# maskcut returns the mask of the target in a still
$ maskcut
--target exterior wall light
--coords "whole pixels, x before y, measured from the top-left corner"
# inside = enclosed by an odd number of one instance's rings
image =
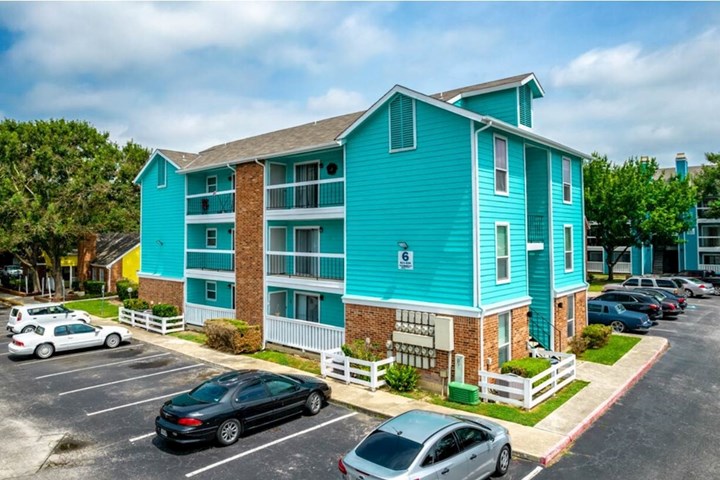
[[[407,243],[403,241],[398,241],[400,242],[397,242],[398,247],[403,248],[405,250],[407,250],[409,247]]]

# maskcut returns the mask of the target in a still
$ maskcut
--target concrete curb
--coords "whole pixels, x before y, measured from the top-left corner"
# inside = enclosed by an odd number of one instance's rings
[[[630,378],[610,397],[597,406],[593,411],[565,436],[565,438],[548,450],[548,452],[538,460],[542,466],[546,466],[552,463],[570,444],[576,440],[600,417],[620,398],[630,390],[650,369],[669,348],[669,342],[666,341],[662,349],[658,350],[643,366],[634,376]]]

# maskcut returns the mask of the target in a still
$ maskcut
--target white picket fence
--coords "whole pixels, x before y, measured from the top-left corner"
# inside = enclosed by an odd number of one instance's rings
[[[321,354],[321,373],[323,377],[332,377],[343,381],[347,384],[354,383],[368,387],[373,391],[382,386],[386,383],[383,378],[389,366],[394,363],[395,359],[391,357],[375,362],[366,361],[345,356],[340,348],[320,352]],[[365,369],[358,367],[365,367],[370,369]]]
[[[185,327],[183,316],[171,317],[159,317],[155,316],[150,313],[140,312],[119,307],[119,322],[146,329],[146,330],[160,333],[164,335],[168,333],[184,331]]]
[[[479,372],[480,397],[484,400],[490,400],[524,408],[529,410],[553,395],[576,378],[576,360],[575,355],[556,352],[546,352],[547,355],[561,359],[560,361],[546,370],[531,378],[525,378],[514,375],[501,374],[484,371]],[[533,383],[545,379],[534,387]]]

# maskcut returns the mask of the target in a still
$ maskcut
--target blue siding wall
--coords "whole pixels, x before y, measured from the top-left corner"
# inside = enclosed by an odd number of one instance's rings
[[[178,174],[176,169],[168,161],[167,168],[167,181],[165,187],[157,188],[157,177],[158,161],[165,161],[162,156],[156,155],[140,179],[142,200],[141,217],[141,262],[140,273],[155,275],[170,278],[182,278],[184,262],[184,231],[185,177]]]
[[[221,308],[232,308],[232,302],[231,294],[232,290],[230,287],[231,283],[222,281],[216,281],[217,300],[213,301],[206,299],[206,281],[201,279],[187,278],[187,288],[186,293],[188,302],[196,304],[205,305]]]
[[[584,263],[583,238],[585,233],[582,215],[582,206],[583,196],[581,186],[582,165],[580,159],[552,150],[552,186],[553,208],[554,266],[555,289],[560,290],[566,287],[579,286],[583,284],[585,268]],[[562,158],[564,156],[571,159],[572,179],[572,203],[568,204],[563,203]],[[573,229],[573,271],[565,273],[564,248],[564,225],[571,225]]]
[[[228,230],[234,229],[234,225],[231,223],[214,223],[210,224],[188,224],[188,249],[206,249],[206,229],[213,228],[217,230],[217,246],[213,249],[222,250],[232,250],[231,237],[232,237]]]
[[[507,139],[508,153],[508,172],[509,180],[508,195],[495,194],[494,147],[494,134],[492,128],[479,133],[477,146],[478,150],[479,186],[481,303],[487,305],[509,300],[527,295],[526,241],[524,144],[522,139],[509,135],[498,135]],[[508,222],[510,226],[510,283],[497,284],[496,249],[496,222]]]
[[[686,260],[686,269],[699,269],[699,255],[698,246],[700,230],[697,220],[697,208],[693,206],[692,211],[694,228],[684,234],[687,242],[685,246]]]
[[[321,227],[323,231],[320,234],[320,253],[343,253],[344,246],[343,237],[343,220],[310,220],[308,221],[268,221],[268,227],[285,227],[287,240],[286,251],[294,251],[294,228],[306,226]],[[269,231],[266,237],[268,242],[271,241]]]
[[[422,102],[416,102],[417,145],[415,149],[389,154],[388,110],[386,105],[380,108],[350,135],[346,148],[346,179],[347,259],[346,294],[381,298],[431,302],[454,305],[473,306],[473,285],[470,121]],[[414,270],[398,270],[399,241],[405,241],[414,253]]]
[[[188,195],[205,193],[207,190],[207,177],[215,176],[217,179],[217,192],[232,190],[232,184],[231,177],[234,173],[234,168],[222,167],[211,170],[187,174],[188,180]]]
[[[342,295],[323,293],[317,293],[318,295],[322,295],[320,302],[320,323],[326,325],[344,327],[344,321],[345,317],[344,310],[344,305],[342,301]],[[295,318],[295,312],[294,307],[296,290],[292,289],[286,289],[274,287],[268,287],[268,292],[275,292],[282,291],[286,292],[287,312],[280,315],[290,318]],[[300,293],[316,293],[304,290]],[[271,315],[275,312],[269,312]]]
[[[456,103],[457,106],[474,112],[483,115],[488,115],[515,126],[519,125],[518,112],[518,95],[516,87],[511,89],[488,93],[465,98]]]

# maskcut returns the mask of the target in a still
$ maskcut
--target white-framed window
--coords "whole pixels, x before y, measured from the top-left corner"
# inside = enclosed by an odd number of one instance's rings
[[[397,95],[389,104],[389,132],[390,152],[395,152],[414,149],[416,145],[415,110],[415,100],[404,95]]]
[[[511,278],[510,263],[510,240],[509,223],[496,223],[496,279],[497,283],[505,283],[509,282]]]
[[[320,317],[320,296],[315,294],[303,293],[295,293],[295,318],[301,320],[317,323],[319,323]]]
[[[511,360],[511,312],[505,312],[498,315],[498,366],[500,367],[504,363]]]
[[[563,203],[572,203],[572,172],[571,161],[569,158],[563,157],[562,160],[562,171],[563,193]]]
[[[565,272],[573,272],[573,227],[570,225],[564,225],[564,256]]]
[[[494,174],[495,194],[509,195],[508,174],[508,148],[507,139],[498,136],[494,136]]]
[[[217,176],[209,176],[207,177],[206,178],[206,192],[208,193],[212,193],[217,191]]]
[[[571,294],[566,297],[567,306],[566,309],[567,331],[567,339],[571,338],[575,336],[575,294]]]
[[[167,161],[161,157],[158,162],[157,179],[157,188],[166,187],[167,177]]]
[[[206,248],[217,248],[217,229],[215,228],[207,228],[206,231]]]
[[[233,172],[230,177],[231,185],[231,190],[233,190],[234,191],[236,187],[236,176],[235,172]]]
[[[205,292],[206,300],[211,301],[216,301],[217,299],[217,283],[213,281],[206,281],[205,284]]]

